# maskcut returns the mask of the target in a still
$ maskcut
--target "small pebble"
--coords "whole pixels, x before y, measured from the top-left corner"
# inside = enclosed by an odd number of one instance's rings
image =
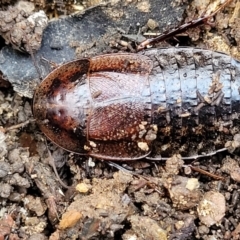
[[[79,191],[81,193],[87,193],[89,191],[90,187],[88,184],[83,183],[79,183],[78,185],[77,183],[76,190]]]
[[[82,216],[82,214],[80,212],[76,211],[72,211],[74,210],[66,212],[62,215],[62,218],[59,224],[59,229],[63,230],[67,228],[73,227],[79,220]]]
[[[225,214],[226,208],[226,204],[224,196],[220,193],[218,192],[210,191],[205,193],[203,198],[200,202],[197,208],[198,215],[201,222],[206,225],[209,226],[216,224],[221,221]]]

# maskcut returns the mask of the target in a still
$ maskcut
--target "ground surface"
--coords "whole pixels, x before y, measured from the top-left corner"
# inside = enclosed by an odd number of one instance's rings
[[[22,128],[10,129],[15,125],[32,119],[31,98],[40,79],[29,53],[31,49],[41,47],[34,55],[41,76],[45,76],[50,70],[49,64],[41,60],[41,56],[56,63],[62,63],[80,57],[87,57],[102,53],[108,53],[122,51],[132,51],[138,40],[138,33],[158,33],[193,19],[206,12],[211,11],[212,7],[206,0],[199,5],[194,1],[136,1],[112,1],[108,4],[91,8],[100,2],[88,1],[81,8],[90,8],[83,13],[50,21],[43,32],[43,39],[39,47],[37,44],[43,29],[36,30],[35,38],[22,39],[17,27],[14,40],[7,33],[6,23],[15,26],[17,20],[0,19],[1,35],[12,44],[5,46],[6,41],[2,41],[0,56],[0,69],[5,80],[0,81],[0,123],[2,127],[0,135],[0,239],[93,239],[239,239],[240,227],[239,183],[240,179],[239,157],[231,155],[226,151],[194,162],[193,166],[204,170],[214,175],[209,176],[188,166],[192,161],[183,162],[178,154],[165,162],[137,161],[118,164],[128,170],[121,171],[103,161],[68,153],[47,140],[33,121]],[[240,3],[236,0],[216,16],[214,24],[198,27],[157,45],[167,47],[179,45],[201,47],[224,52],[240,60],[239,49]],[[62,14],[64,9],[72,9],[63,3],[52,8],[42,2],[34,5],[38,10],[43,9],[49,16]],[[54,159],[60,177],[70,188],[66,189],[60,184],[51,166],[52,159]],[[2,11],[8,11],[7,16],[14,16],[13,12],[9,10],[7,1],[1,1]],[[25,14],[17,13],[18,19],[25,19]],[[19,49],[28,53],[18,52]]]

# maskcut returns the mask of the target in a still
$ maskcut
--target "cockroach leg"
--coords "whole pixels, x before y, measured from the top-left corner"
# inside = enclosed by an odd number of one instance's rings
[[[0,131],[6,132],[20,128],[22,128],[28,125],[29,123],[37,121],[34,119],[28,119],[30,120],[26,120],[26,121],[19,124],[14,125],[10,127],[0,129],[2,130]]]
[[[138,187],[142,187],[146,185],[147,185],[153,189],[160,194],[162,193],[157,189],[157,187],[156,183],[152,180],[151,179],[151,178],[138,174],[132,171],[128,170],[125,168],[113,162],[109,161],[106,163],[111,166],[116,168],[117,169],[129,174],[130,174],[139,178],[139,179],[143,179],[147,182],[144,183],[140,186]]]
[[[47,143],[46,146],[48,151],[50,163],[59,182],[64,188],[68,189],[70,187],[68,186],[67,185],[63,183],[58,174],[54,160],[47,146]],[[29,124],[29,123],[37,121],[34,119],[30,119],[22,123],[11,126],[12,127],[4,128],[0,129],[0,131],[5,132],[3,133],[20,128],[22,128]]]
[[[46,144],[46,148],[48,152],[49,158],[49,162],[53,169],[57,179],[62,186],[63,188],[68,189],[71,187],[69,186],[68,186],[64,183],[63,182],[59,176],[59,175],[56,168],[55,162],[53,158],[51,153],[48,148],[47,143]]]

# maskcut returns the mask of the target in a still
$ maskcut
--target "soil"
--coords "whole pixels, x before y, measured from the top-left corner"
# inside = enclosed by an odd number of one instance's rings
[[[0,60],[0,131],[0,239],[49,239],[53,240],[64,239],[122,239],[126,240],[155,239],[240,239],[240,211],[238,183],[240,179],[239,155],[234,155],[227,151],[217,153],[212,156],[195,160],[183,161],[180,155],[169,156],[168,161],[149,161],[145,159],[131,162],[109,162],[67,152],[48,141],[35,123],[32,115],[31,100],[34,90],[39,82],[39,75],[44,77],[51,69],[53,62],[59,64],[78,57],[82,58],[104,53],[124,51],[131,52],[138,43],[139,33],[141,37],[158,33],[213,11],[215,4],[209,5],[209,1],[167,1],[134,1],[121,1],[113,0],[106,4],[99,1],[86,1],[82,4],[74,5],[70,2],[61,1],[51,7],[43,1],[30,3],[32,10],[26,13],[15,9],[11,2],[3,0],[0,6],[5,15],[14,13],[10,20],[11,25],[3,31],[4,19],[0,18],[0,32],[5,41],[1,41]],[[224,52],[240,60],[240,42],[239,37],[240,3],[235,0],[216,15],[213,22],[187,31],[164,42],[159,43],[153,47],[194,46]],[[11,27],[23,26],[31,14],[42,10],[51,21],[39,28],[28,28],[24,30],[36,33],[27,39],[19,37],[18,41],[12,42]],[[235,135],[233,143],[229,143],[229,149],[239,147],[239,135]],[[54,173],[53,161],[60,177]],[[41,57],[47,58],[47,64],[41,62]],[[78,14],[75,9],[84,10]],[[162,18],[158,13],[162,9]],[[38,73],[34,65],[38,66]]]

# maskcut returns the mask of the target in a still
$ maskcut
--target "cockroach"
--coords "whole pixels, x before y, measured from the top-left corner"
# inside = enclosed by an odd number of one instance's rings
[[[167,156],[177,153],[186,156],[202,153],[209,147],[215,151],[224,147],[225,142],[232,139],[234,132],[239,129],[240,99],[239,91],[240,83],[240,62],[225,54],[196,48],[168,48],[164,49],[153,49],[137,53],[125,53],[109,54],[71,61],[56,68],[43,80],[35,92],[33,103],[33,114],[42,132],[55,143],[68,151],[108,160],[135,160],[147,157],[153,160],[159,156]],[[229,2],[229,0],[212,14],[186,24],[157,38],[145,41],[139,45],[138,50],[142,50],[148,45],[205,22]]]

